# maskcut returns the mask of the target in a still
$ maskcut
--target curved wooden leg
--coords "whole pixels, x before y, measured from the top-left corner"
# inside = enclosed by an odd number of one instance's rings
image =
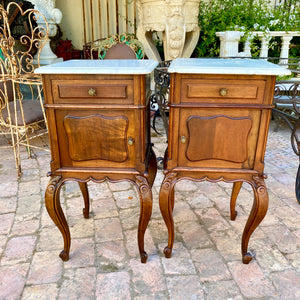
[[[267,212],[268,206],[268,194],[266,186],[264,180],[264,176],[253,176],[253,185],[252,185],[254,193],[254,200],[251,212],[245,227],[242,238],[242,249],[243,263],[248,264],[252,260],[253,256],[251,253],[247,252],[248,244],[251,235],[264,218]]]
[[[235,210],[236,202],[238,195],[242,186],[242,181],[238,182],[234,182],[231,196],[230,205],[230,217],[233,222],[235,220],[237,215],[237,211]]]
[[[84,199],[84,203],[83,214],[84,218],[88,219],[89,217],[89,208],[90,210],[89,196],[88,192],[87,183],[85,182],[78,182],[80,189],[82,193]]]
[[[136,176],[136,185],[137,185],[140,198],[140,216],[138,228],[138,244],[141,261],[142,263],[146,263],[148,256],[144,249],[144,237],[152,212],[152,194],[148,181],[145,177],[141,176]]]
[[[60,253],[60,257],[63,261],[67,261],[69,258],[69,254],[71,241],[69,227],[67,223],[66,219],[60,204],[60,190],[62,185],[62,181],[60,176],[56,176],[51,178],[45,192],[45,204],[49,215],[60,231],[63,237],[64,241],[64,250]]]
[[[152,188],[157,172],[157,165],[156,156],[151,145],[150,152],[150,157],[148,171],[149,175],[148,179],[150,187],[151,188]]]
[[[176,179],[176,173],[167,173],[162,183],[160,190],[159,196],[159,200],[160,210],[168,230],[168,244],[166,248],[165,246],[164,253],[164,254],[166,258],[170,258],[172,254],[172,250],[174,242],[174,227],[173,214],[172,216],[174,205],[174,187]]]

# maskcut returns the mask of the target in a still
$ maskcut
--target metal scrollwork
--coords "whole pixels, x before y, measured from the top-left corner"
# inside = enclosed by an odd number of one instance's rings
[[[300,125],[300,83],[297,81],[278,81],[275,86],[274,97],[274,101],[275,107],[273,110],[273,114],[278,116],[285,121],[291,130],[291,142],[292,148],[295,154],[300,158],[300,139],[298,129]],[[300,161],[299,164],[296,180],[296,196],[300,205]]]
[[[170,75],[167,71],[171,61],[166,61],[160,63],[158,67],[154,71],[155,91],[150,97],[150,104],[152,109],[158,106],[158,107],[153,118],[152,126],[156,133],[161,134],[157,131],[155,122],[158,116],[161,116],[163,120],[163,123],[166,134],[168,135],[168,122],[167,118],[168,100],[170,84]]]

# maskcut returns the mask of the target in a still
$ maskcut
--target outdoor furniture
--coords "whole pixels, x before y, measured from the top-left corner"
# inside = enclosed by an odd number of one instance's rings
[[[248,264],[252,259],[252,255],[248,250],[248,243],[251,235],[263,219],[268,209],[268,192],[265,184],[264,163],[264,156],[271,113],[276,75],[290,75],[289,71],[283,68],[264,61],[244,59],[177,59],[172,62],[168,70],[171,74],[169,108],[169,142],[164,161],[164,172],[165,176],[161,186],[159,197],[160,208],[168,230],[168,244],[164,251],[165,257],[171,257],[174,240],[174,223],[172,215],[175,203],[174,194],[174,187],[177,182],[184,179],[199,181],[208,181],[213,183],[221,181],[233,183],[233,187],[230,204],[231,221],[236,218],[235,206],[238,195],[243,182],[247,182],[252,186],[254,194],[254,200],[252,209],[243,233],[241,246],[243,263]]]
[[[20,144],[26,146],[29,156],[32,156],[31,147],[40,148],[32,145],[30,140],[48,132],[46,130],[37,132],[36,130],[47,126],[43,107],[42,90],[42,83],[41,76],[34,73],[34,69],[40,65],[39,59],[41,51],[48,39],[48,25],[46,20],[40,12],[34,9],[22,9],[23,3],[18,4],[11,1],[5,8],[0,4],[0,13],[2,22],[0,26],[0,45],[2,54],[1,63],[2,71],[9,80],[6,85],[6,89],[2,89],[6,94],[6,102],[1,108],[2,117],[0,121],[1,123],[2,133],[9,133],[11,136],[11,143],[14,153],[18,177],[21,175]],[[20,23],[15,24],[17,18],[21,19]]]
[[[297,80],[291,80],[285,81],[277,81],[275,87],[274,100],[275,108],[273,109],[273,113],[274,117],[284,120],[291,130],[291,140],[292,148],[295,154],[300,157],[300,140],[299,135],[300,113],[300,107],[299,109],[300,101],[300,82]],[[295,187],[296,197],[300,205],[300,160],[299,165],[295,183]]]
[[[150,110],[149,97],[146,97],[150,76],[148,76],[156,66],[157,62],[149,60],[70,60],[65,62],[39,68],[36,72],[42,74],[45,92],[45,106],[49,124],[49,134],[52,160],[51,165],[50,180],[45,195],[46,208],[50,216],[61,232],[64,239],[64,249],[59,256],[65,261],[69,259],[70,241],[71,243],[69,228],[60,204],[59,196],[62,185],[69,180],[74,180],[79,183],[85,202],[84,217],[89,217],[89,197],[86,183],[91,180],[99,183],[107,180],[111,182],[128,181],[132,183],[137,187],[140,198],[141,209],[138,230],[138,243],[141,260],[144,264],[148,258],[144,248],[144,236],[152,211],[152,195],[151,188],[155,178],[157,169],[155,156],[150,141]]]

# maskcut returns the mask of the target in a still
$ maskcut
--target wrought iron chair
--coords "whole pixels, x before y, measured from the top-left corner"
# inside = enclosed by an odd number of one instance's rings
[[[22,8],[22,3],[9,2],[5,9],[1,4],[0,7],[0,45],[2,53],[1,65],[2,77],[2,88],[0,96],[2,96],[1,109],[1,133],[11,133],[11,145],[14,149],[18,178],[21,174],[20,145],[26,146],[29,156],[32,156],[31,148],[42,148],[31,143],[32,139],[47,133],[47,129],[46,118],[43,106],[42,89],[42,80],[40,75],[34,73],[35,68],[40,66],[40,53],[48,38],[48,24],[44,16],[38,11],[32,8],[24,10]],[[22,24],[16,25],[14,21],[17,16],[22,20]],[[40,132],[41,128],[45,129]]]
[[[93,53],[97,52],[97,58],[100,59],[144,59],[144,52],[142,44],[136,39],[135,35],[131,34],[117,34],[111,36],[106,39],[102,39],[94,41],[95,42],[90,43],[90,58],[93,59]]]

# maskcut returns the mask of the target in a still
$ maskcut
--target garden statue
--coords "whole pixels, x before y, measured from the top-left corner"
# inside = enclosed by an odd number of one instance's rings
[[[137,0],[138,23],[137,30],[137,37],[142,42],[146,54],[149,59],[162,60],[157,50],[153,41],[152,34],[154,32],[162,32],[163,36],[164,54],[164,60],[172,60],[176,58],[182,57],[186,58],[190,57],[198,41],[200,30],[198,24],[198,17],[200,0]]]

